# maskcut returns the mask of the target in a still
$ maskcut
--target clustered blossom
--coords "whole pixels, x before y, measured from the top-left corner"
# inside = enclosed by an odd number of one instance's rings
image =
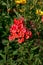
[[[10,41],[17,39],[18,43],[22,43],[23,42],[27,39],[31,38],[32,36],[32,32],[26,28],[25,24],[24,23],[24,19],[22,18],[20,19],[14,19],[14,24],[10,27],[10,31],[9,40]]]

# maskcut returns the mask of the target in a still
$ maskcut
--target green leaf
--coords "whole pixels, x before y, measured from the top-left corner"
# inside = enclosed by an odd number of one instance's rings
[[[8,45],[6,44],[10,41],[3,39],[5,40],[2,40],[3,45]]]
[[[30,54],[30,60],[34,59],[33,58],[33,54]]]
[[[5,5],[3,6],[8,5],[6,3],[2,1],[2,5]]]
[[[31,48],[32,51],[37,49],[38,48],[40,47],[39,46]]]
[[[4,57],[4,55],[0,53],[0,55],[3,59]]]
[[[17,50],[13,52],[13,55],[15,55],[19,52]]]

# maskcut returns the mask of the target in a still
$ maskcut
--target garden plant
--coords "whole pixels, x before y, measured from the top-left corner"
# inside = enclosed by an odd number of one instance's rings
[[[0,65],[43,65],[43,0],[0,0]]]

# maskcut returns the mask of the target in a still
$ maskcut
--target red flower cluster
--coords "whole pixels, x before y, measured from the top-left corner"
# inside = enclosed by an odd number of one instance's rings
[[[24,42],[25,39],[28,39],[32,37],[32,32],[27,29],[24,23],[24,19],[22,18],[20,19],[14,19],[14,24],[11,26],[10,31],[9,40],[11,41],[17,39],[18,43],[20,43]]]

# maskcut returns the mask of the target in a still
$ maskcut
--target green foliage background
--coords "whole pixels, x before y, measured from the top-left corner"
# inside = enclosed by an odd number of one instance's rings
[[[27,3],[25,5],[21,5],[20,3],[20,5],[16,5],[16,3],[12,0],[0,0],[0,65],[43,65],[43,24],[41,20],[41,16],[40,15],[36,15],[36,10],[39,9],[43,10],[43,0],[27,0]],[[28,28],[32,31],[33,35],[31,39],[27,40],[23,43],[21,45],[16,42],[16,41],[11,42],[10,43],[8,39],[10,26],[13,24],[13,19],[16,18],[20,18],[20,16],[23,16],[25,19],[25,23]],[[21,12],[18,10],[23,8],[25,8],[25,11],[23,12]],[[42,4],[38,4],[38,2],[42,2]],[[32,25],[30,25],[30,22],[32,22]],[[40,32],[40,35],[38,35],[38,32]]]

